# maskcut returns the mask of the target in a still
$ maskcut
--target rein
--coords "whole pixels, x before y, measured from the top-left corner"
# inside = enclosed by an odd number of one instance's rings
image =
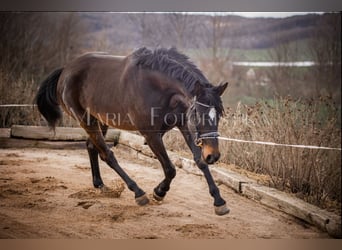
[[[198,127],[198,122],[196,122],[195,125],[196,130],[195,134],[195,138],[194,141],[196,146],[201,147],[202,147],[203,143],[203,139],[215,139],[219,137],[221,135],[217,132],[211,132],[200,134]],[[194,110],[196,119],[197,119],[197,115],[196,104],[197,104],[204,107],[209,108],[214,107],[200,102],[196,100],[194,103]]]

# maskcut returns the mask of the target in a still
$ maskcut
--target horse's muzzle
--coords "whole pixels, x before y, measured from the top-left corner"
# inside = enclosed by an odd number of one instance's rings
[[[219,160],[220,156],[220,152],[218,150],[211,147],[206,146],[202,148],[202,157],[204,161],[208,164],[213,164]]]

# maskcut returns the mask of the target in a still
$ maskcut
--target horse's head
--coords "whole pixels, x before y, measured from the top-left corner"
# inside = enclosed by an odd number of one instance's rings
[[[200,86],[197,88],[196,95],[190,108],[188,114],[188,125],[191,131],[193,131],[195,138],[194,138],[196,146],[201,147],[202,158],[206,163],[211,164],[215,163],[220,157],[220,153],[218,145],[218,126],[219,120],[223,113],[223,107],[222,103],[221,96],[229,83],[225,83],[218,86],[211,87],[207,88]]]

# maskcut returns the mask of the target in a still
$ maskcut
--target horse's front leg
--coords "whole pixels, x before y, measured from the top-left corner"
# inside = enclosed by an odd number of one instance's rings
[[[193,138],[190,132],[187,127],[182,127],[184,128],[179,128],[181,132],[193,154],[194,160],[198,167],[203,173],[205,177],[209,187],[209,192],[214,199],[215,213],[218,215],[223,215],[229,213],[229,209],[226,204],[226,201],[221,197],[220,192],[210,172],[208,165],[202,160],[201,153],[201,148],[195,145]]]
[[[165,196],[167,192],[170,188],[170,185],[172,180],[175,176],[176,174],[176,170],[169,158],[162,140],[162,134],[156,133],[148,135],[145,135],[146,141],[149,146],[161,164],[164,172],[165,177],[162,182],[158,183],[160,184],[154,188],[154,190],[153,195],[156,200],[161,201]]]

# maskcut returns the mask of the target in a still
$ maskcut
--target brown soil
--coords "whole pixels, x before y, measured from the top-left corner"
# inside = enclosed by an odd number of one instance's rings
[[[130,153],[127,149],[121,146],[113,150],[122,166],[133,179],[148,193],[151,200],[147,206],[139,207],[135,202],[133,193],[126,188],[119,177],[101,161],[102,178],[109,188],[103,191],[92,188],[91,175],[86,150],[15,149],[0,149],[0,238],[82,238],[127,239],[139,238],[148,239],[162,238],[173,239],[205,239],[238,238],[246,239],[265,238],[329,238],[328,235],[309,225],[292,217],[261,205],[254,201],[241,196],[223,185],[220,185],[221,194],[226,199],[231,212],[227,215],[221,217],[214,214],[213,200],[209,194],[205,178],[185,173],[182,169],[177,169],[177,175],[165,200],[160,203],[152,201],[151,194],[153,188],[163,179],[163,172],[157,161],[153,160],[146,161],[138,159],[135,154]]]

